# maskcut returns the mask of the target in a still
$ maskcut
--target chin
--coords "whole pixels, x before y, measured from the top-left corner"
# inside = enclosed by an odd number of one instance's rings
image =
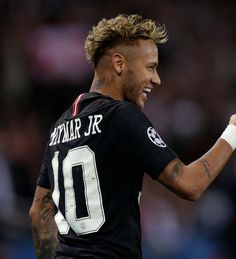
[[[145,102],[141,97],[138,101],[137,99],[136,105],[141,109],[143,109],[145,105]],[[140,101],[140,99],[141,99],[141,100]]]
[[[145,108],[144,107],[144,103],[140,102],[136,103],[136,105],[141,109]]]
[[[139,109],[144,109],[144,104],[143,104],[139,106],[141,108]]]

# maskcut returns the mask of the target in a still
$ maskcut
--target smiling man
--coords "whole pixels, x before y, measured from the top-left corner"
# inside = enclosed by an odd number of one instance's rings
[[[160,85],[160,79],[157,73],[158,55],[158,48],[153,40],[142,38],[138,39],[133,39],[127,42],[121,43],[107,52],[98,62],[91,90],[97,92],[99,92],[105,95],[113,97],[115,99],[129,101],[134,104],[143,109],[146,99],[147,101],[147,94],[150,93],[153,87]]]
[[[189,165],[185,165],[161,138],[154,127],[142,111],[146,101],[153,88],[159,86],[161,82],[157,72],[158,58],[158,52],[157,45],[167,40],[165,29],[151,20],[143,18],[137,15],[120,15],[111,20],[103,19],[90,32],[85,43],[85,48],[88,60],[94,65],[95,73],[90,92],[79,95],[71,106],[52,127],[49,140],[46,149],[33,203],[30,212],[34,240],[37,258],[57,258],[138,259],[142,258],[139,203],[144,172],[183,198],[191,200],[198,199],[219,173],[232,155],[236,145],[236,115],[232,116],[226,130],[207,153]]]

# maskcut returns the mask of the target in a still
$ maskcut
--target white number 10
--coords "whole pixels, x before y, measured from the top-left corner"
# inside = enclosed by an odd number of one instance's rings
[[[65,197],[65,218],[59,209],[59,203],[60,195],[58,178],[59,166],[58,156],[60,152],[55,152],[54,156],[52,160],[52,165],[54,177],[54,189],[52,195],[52,197],[58,209],[58,211],[55,217],[55,221],[61,234],[67,234],[70,227],[78,235],[88,234],[90,233],[97,232],[104,223],[105,222],[105,218],[102,199],[96,165],[95,156],[94,152],[87,146],[82,146],[70,150],[64,160],[63,159],[62,169],[64,181]],[[88,215],[85,217],[77,218],[76,213],[76,203],[73,177],[72,172],[73,167],[80,165],[82,166],[85,199]]]

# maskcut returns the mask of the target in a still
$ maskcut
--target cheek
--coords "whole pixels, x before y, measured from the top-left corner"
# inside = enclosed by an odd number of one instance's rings
[[[138,70],[133,71],[129,71],[124,81],[124,86],[123,84],[124,93],[126,98],[129,99],[135,100],[135,99],[139,98],[140,94],[141,93],[143,88],[148,84],[148,79],[149,81],[147,74],[142,71],[137,69]]]
[[[136,79],[139,83],[140,84],[144,84],[144,83],[149,81],[151,77],[150,75],[151,74],[145,71],[140,71],[140,72],[136,74]]]

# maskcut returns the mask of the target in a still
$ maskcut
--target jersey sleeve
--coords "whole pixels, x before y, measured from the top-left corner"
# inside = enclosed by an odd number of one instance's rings
[[[40,172],[39,176],[37,180],[37,185],[44,188],[50,189],[50,185],[48,173],[47,158],[47,157],[48,145],[43,156],[43,158]]]
[[[139,108],[134,105],[130,103],[125,103],[118,111],[113,122],[113,135],[112,142],[113,144],[123,156],[131,162],[136,164],[141,169],[145,172],[149,174],[153,179],[157,179],[159,175],[164,169],[168,164],[171,161],[177,157],[177,156],[168,146],[161,138],[155,129],[152,124],[143,112]]]

